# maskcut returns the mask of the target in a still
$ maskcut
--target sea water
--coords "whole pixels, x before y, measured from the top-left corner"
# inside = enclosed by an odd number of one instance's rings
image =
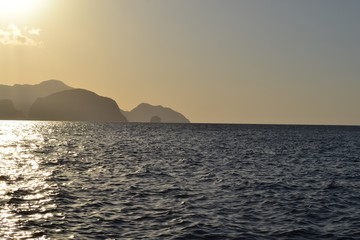
[[[160,124],[2,121],[0,125],[0,239],[226,239],[360,239],[360,127],[317,126],[171,124]]]

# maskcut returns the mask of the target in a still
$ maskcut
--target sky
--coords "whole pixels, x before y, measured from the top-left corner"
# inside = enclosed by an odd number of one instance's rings
[[[0,84],[35,84],[45,80],[58,79],[73,87],[84,88],[114,99],[122,110],[130,110],[142,102],[170,107],[182,113],[193,122],[205,123],[256,123],[279,124],[333,124],[360,125],[360,46],[360,1],[354,0],[141,0],[0,0]],[[18,5],[8,6],[9,2],[18,2]]]

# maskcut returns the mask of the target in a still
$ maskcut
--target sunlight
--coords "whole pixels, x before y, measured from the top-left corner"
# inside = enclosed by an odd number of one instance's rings
[[[38,9],[43,4],[45,0],[0,0],[0,16],[2,17],[14,19],[25,17],[27,15],[32,13]]]
[[[0,211],[0,224],[1,228],[0,235],[0,239],[33,239],[36,232],[32,229],[26,227],[26,222],[31,221],[35,222],[44,221],[55,216],[53,210],[57,207],[52,197],[56,192],[57,186],[53,184],[49,184],[48,179],[51,178],[52,170],[46,167],[42,167],[43,154],[37,151],[43,146],[44,141],[43,136],[38,130],[47,124],[40,123],[17,121],[0,121],[0,201],[2,204]],[[48,239],[43,237],[41,239]]]

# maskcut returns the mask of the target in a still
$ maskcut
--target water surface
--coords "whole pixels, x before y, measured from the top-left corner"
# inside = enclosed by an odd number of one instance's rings
[[[304,126],[173,124],[135,124],[1,121],[0,129],[0,239],[7,239],[172,239],[357,239],[360,235],[360,127]]]

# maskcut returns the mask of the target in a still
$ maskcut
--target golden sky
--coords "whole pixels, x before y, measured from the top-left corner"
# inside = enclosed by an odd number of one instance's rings
[[[210,0],[152,0],[0,0],[0,84],[33,84],[50,79],[58,79],[71,86],[84,88],[115,99],[122,109],[129,110],[142,102],[170,107],[182,113],[193,122],[256,123],[344,124],[360,124],[359,95],[360,50],[358,46],[360,35],[359,1],[353,0],[340,1],[330,0],[309,1],[257,0],[222,1]]]

